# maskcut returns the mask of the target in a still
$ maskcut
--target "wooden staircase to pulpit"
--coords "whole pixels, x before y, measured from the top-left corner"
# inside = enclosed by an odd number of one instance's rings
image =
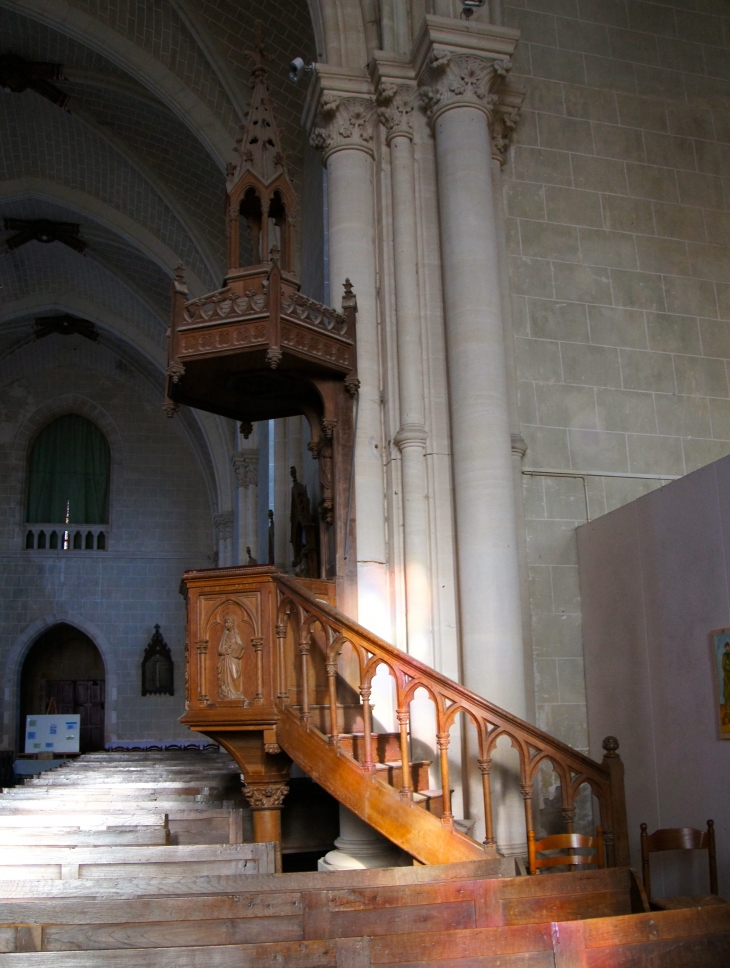
[[[332,606],[333,584],[326,582],[302,582],[271,568],[255,567],[186,572],[182,580],[187,602],[186,712],[181,722],[209,736],[229,751],[242,768],[244,791],[253,809],[255,840],[280,840],[280,818],[292,761],[348,809],[424,865],[497,857],[490,774],[496,745],[504,736],[517,752],[525,815],[525,840],[536,825],[531,800],[535,777],[547,760],[560,778],[563,814],[570,831],[580,789],[587,783],[598,804],[609,866],[629,863],[622,767],[615,740],[607,738],[602,765],[494,705],[375,636]],[[452,781],[449,752],[455,725],[465,716],[475,724],[486,827],[485,843],[479,843],[456,828],[451,807]],[[429,744],[438,757],[439,790],[422,793],[424,762],[411,759],[412,705],[418,691],[424,689],[434,703],[435,727]],[[375,734],[370,700],[373,678],[382,666],[392,678],[399,729],[398,734]],[[239,642],[241,698],[228,697],[226,658],[233,640]]]

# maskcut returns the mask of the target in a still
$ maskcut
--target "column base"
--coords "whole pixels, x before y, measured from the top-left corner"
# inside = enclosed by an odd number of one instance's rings
[[[362,821],[345,808],[340,805],[340,835],[335,842],[335,848],[318,861],[318,871],[327,871],[366,869],[408,866],[412,865],[412,858],[404,851],[394,845],[367,824]]]

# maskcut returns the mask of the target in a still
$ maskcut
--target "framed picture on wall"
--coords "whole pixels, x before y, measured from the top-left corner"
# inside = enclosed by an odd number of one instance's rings
[[[719,735],[721,739],[730,739],[730,628],[713,630],[710,634],[711,649],[714,671],[715,697],[716,707],[718,711]]]

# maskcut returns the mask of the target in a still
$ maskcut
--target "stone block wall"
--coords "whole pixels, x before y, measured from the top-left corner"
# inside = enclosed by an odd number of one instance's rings
[[[525,108],[503,176],[522,433],[528,445],[524,481],[531,588],[538,724],[573,746],[588,748],[575,527],[730,452],[730,49],[730,8],[724,0],[509,0],[504,22],[523,31],[513,73],[528,89]]]
[[[6,516],[0,529],[0,667],[3,671],[2,748],[17,748],[18,687],[23,658],[39,634],[60,620],[74,624],[91,637],[103,655],[106,668],[106,741],[196,739],[177,722],[184,705],[184,603],[178,592],[180,576],[187,567],[212,567],[213,535],[210,499],[201,465],[180,417],[170,422],[162,412],[159,392],[137,371],[104,346],[77,337],[51,336],[22,350],[22,364],[0,388],[0,479]],[[112,457],[111,480],[110,536],[106,552],[24,550],[24,513],[27,450],[37,432],[53,418],[71,410],[96,422],[109,439]],[[141,697],[141,659],[157,622],[171,650],[175,664],[175,696]]]

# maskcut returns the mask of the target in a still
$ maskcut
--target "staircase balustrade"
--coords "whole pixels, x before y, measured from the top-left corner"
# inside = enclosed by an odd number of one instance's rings
[[[524,804],[525,842],[535,831],[533,791],[538,773],[549,764],[559,780],[565,828],[574,833],[577,797],[586,784],[598,805],[609,867],[628,862],[622,766],[615,738],[607,737],[602,765],[481,697],[379,638],[323,600],[333,583],[303,582],[266,567],[187,572],[183,579],[188,599],[187,712],[182,722],[220,742],[240,763],[247,788],[267,791],[266,809],[280,809],[285,790],[290,758],[356,815],[424,863],[439,863],[497,855],[494,816],[498,803],[491,785],[494,751],[501,738],[509,742],[519,757],[519,781]],[[461,719],[471,721],[476,733],[485,823],[484,844],[479,844],[456,828],[451,799],[451,730]],[[219,690],[223,649],[218,645],[233,616],[244,639],[240,698],[231,698],[228,687]],[[383,665],[395,684],[396,734],[377,734],[371,703],[375,675]],[[411,745],[416,738],[434,750],[441,791],[420,791],[428,764],[415,755]],[[414,727],[411,704],[422,689],[433,704],[435,719],[432,737],[423,736],[423,724]],[[388,746],[386,757],[375,755],[379,744]]]

